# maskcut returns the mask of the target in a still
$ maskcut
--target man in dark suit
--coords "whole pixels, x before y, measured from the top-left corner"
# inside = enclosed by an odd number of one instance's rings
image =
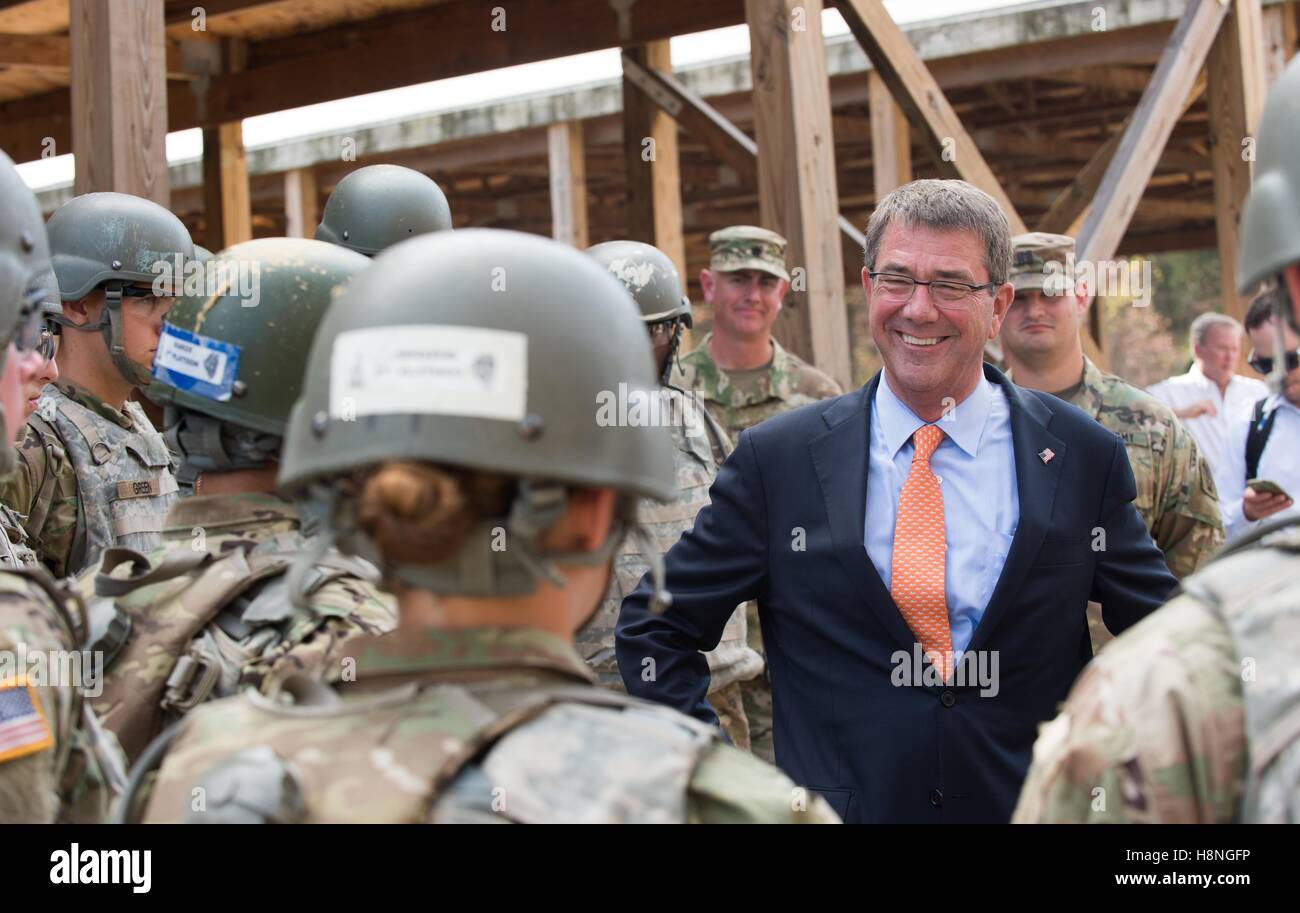
[[[756,597],[773,688],[776,759],[796,781],[823,794],[846,822],[1007,822],[1027,768],[1038,722],[1050,719],[1090,654],[1085,611],[1090,597],[1102,604],[1106,625],[1117,634],[1160,605],[1176,584],[1132,504],[1136,487],[1122,442],[1086,415],[1052,396],[1016,387],[981,359],[984,344],[996,335],[1012,298],[1010,226],[989,196],[962,181],[916,181],[883,199],[868,225],[863,282],[884,371],[862,389],[767,420],[743,434],[711,490],[711,504],[665,558],[671,609],[650,615],[648,579],[623,603],[615,646],[628,691],[710,720],[706,651],[716,645],[734,605]]]

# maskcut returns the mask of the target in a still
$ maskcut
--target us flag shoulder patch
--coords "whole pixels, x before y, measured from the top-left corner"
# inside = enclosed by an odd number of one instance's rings
[[[0,681],[0,762],[21,757],[48,749],[53,745],[53,737],[34,688],[22,677]]]

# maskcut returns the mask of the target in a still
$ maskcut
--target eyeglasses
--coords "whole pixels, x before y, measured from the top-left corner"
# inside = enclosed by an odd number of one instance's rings
[[[1274,370],[1275,358],[1266,356],[1258,356],[1252,351],[1247,362],[1255,371],[1262,375],[1268,375]],[[1300,368],[1300,350],[1284,352],[1284,365],[1286,373],[1292,372]]]
[[[991,282],[979,286],[950,280],[921,281],[905,275],[882,272],[869,272],[868,276],[872,281],[874,292],[888,301],[903,303],[910,301],[918,285],[928,287],[932,302],[938,307],[953,310],[959,310],[970,306],[972,299],[977,293],[996,289],[999,284]]]
[[[19,352],[31,352],[37,349],[41,341],[41,335],[46,326],[38,305],[32,309],[23,313],[4,346],[12,343]]]
[[[648,326],[648,330],[649,334],[653,340],[658,341],[670,338],[677,332],[678,321],[674,319],[653,323]]]
[[[61,336],[55,327],[50,326],[48,320],[40,334],[35,350],[45,362],[51,361],[56,357],[59,347]]]

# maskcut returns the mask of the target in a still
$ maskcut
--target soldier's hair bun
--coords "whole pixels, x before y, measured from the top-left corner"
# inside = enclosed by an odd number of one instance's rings
[[[359,525],[375,544],[388,562],[399,564],[432,564],[441,562],[460,550],[473,527],[483,519],[504,516],[513,494],[514,480],[500,475],[410,461],[389,461],[369,472],[362,480],[356,506]]]

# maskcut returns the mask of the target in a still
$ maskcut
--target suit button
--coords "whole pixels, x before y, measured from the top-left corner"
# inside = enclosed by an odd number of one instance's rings
[[[936,807],[942,807],[943,803],[943,796],[942,791],[938,789],[935,789],[930,793],[929,800],[932,805]]]
[[[948,708],[953,707],[958,700],[954,691],[950,689],[946,689],[941,692],[939,698],[943,707]]]

